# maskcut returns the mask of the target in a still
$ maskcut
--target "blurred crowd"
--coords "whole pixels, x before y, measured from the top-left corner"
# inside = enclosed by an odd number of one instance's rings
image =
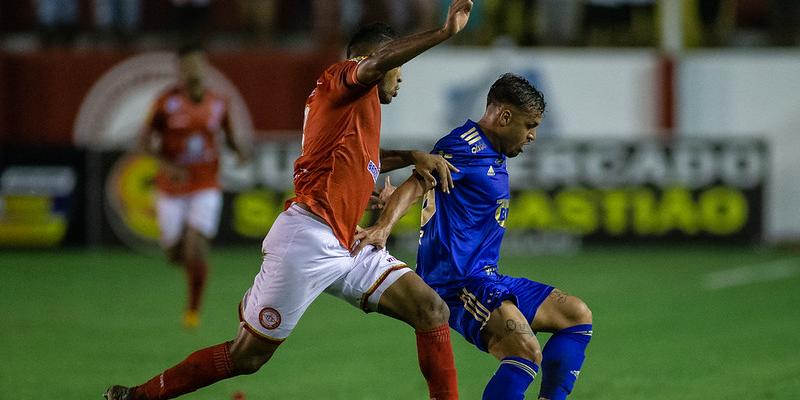
[[[224,46],[286,46],[338,46],[361,24],[379,20],[389,22],[402,34],[436,26],[443,18],[450,0],[80,0],[21,0],[0,3],[0,29],[5,47],[85,46],[90,47],[115,46],[158,47],[188,38],[199,39]],[[797,46],[800,42],[800,0],[480,0],[475,2],[472,18],[466,32],[457,38],[457,44],[474,45],[508,44],[526,46],[658,46],[661,15],[660,1],[681,2],[684,38],[686,47],[745,46]]]

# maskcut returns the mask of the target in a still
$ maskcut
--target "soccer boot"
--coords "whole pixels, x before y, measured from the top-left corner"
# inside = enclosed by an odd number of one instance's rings
[[[130,388],[119,385],[115,385],[108,388],[104,394],[104,398],[108,400],[133,400],[133,388]]]

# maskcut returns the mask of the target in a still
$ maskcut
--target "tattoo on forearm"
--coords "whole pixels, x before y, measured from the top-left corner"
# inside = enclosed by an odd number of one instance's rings
[[[519,323],[516,321],[509,318],[506,322],[506,330],[508,334],[513,334],[528,335],[533,336],[535,335],[528,324],[524,323]]]

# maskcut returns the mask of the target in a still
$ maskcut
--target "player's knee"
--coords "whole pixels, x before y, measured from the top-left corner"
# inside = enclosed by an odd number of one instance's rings
[[[588,305],[579,298],[576,298],[576,300],[571,308],[569,317],[575,325],[582,324],[592,324],[592,312]]]
[[[258,371],[268,360],[270,356],[260,355],[255,356],[246,356],[235,358],[233,360],[233,364],[237,375],[247,375],[252,374]]]
[[[173,246],[164,250],[166,255],[169,262],[173,264],[181,264],[183,261],[183,257],[181,249],[177,246]]]
[[[542,355],[540,346],[533,336],[518,334],[512,334],[507,336],[490,351],[499,359],[510,357],[517,357],[526,359],[531,361],[540,366],[542,359]]]
[[[542,357],[541,348],[537,345],[536,341],[530,338],[518,337],[517,338],[518,343],[516,343],[514,354],[514,356],[524,358],[533,362],[538,365],[541,365]]]
[[[447,305],[436,293],[431,290],[430,293],[425,296],[418,303],[416,309],[416,319],[415,328],[420,329],[432,329],[447,323],[449,319],[449,309]]]

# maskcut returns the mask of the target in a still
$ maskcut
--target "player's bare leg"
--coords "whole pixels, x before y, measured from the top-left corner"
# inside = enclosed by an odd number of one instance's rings
[[[179,241],[179,242],[169,247],[164,249],[164,252],[167,258],[169,263],[176,265],[183,265],[183,235]]]
[[[415,273],[406,273],[395,282],[384,292],[379,301],[378,312],[405,322],[415,328],[417,337],[417,345],[420,368],[428,384],[431,399],[442,400],[458,399],[457,380],[449,329],[449,310],[445,302]]]
[[[533,382],[542,361],[542,353],[540,345],[526,318],[512,301],[506,300],[499,307],[492,311],[486,325],[482,330],[482,338],[489,353],[500,361],[500,366],[487,385],[483,395],[483,400],[511,400],[524,399],[524,394],[529,385]]]
[[[489,353],[499,360],[509,357],[519,357],[527,359],[538,365],[541,361],[541,348],[534,333],[525,317],[512,301],[507,300],[491,313],[490,317],[482,331],[482,337],[487,346]]]
[[[116,385],[109,388],[104,395],[107,400],[160,400],[174,398],[212,384],[218,381],[235,376],[255,373],[270,359],[279,346],[281,342],[270,341],[255,335],[240,325],[237,336],[233,341],[223,343],[194,352],[180,363],[156,376],[144,384],[133,387],[127,387]]]
[[[532,326],[534,332],[556,332],[576,325],[592,323],[592,314],[590,309],[580,298],[573,296],[558,289],[554,289],[537,310]]]
[[[533,331],[554,332],[553,336],[549,339],[542,352],[542,387],[539,399],[556,400],[564,399],[569,395],[580,372],[585,355],[584,354],[592,335],[592,312],[580,298],[568,294],[555,288],[537,310],[532,326]]]
[[[208,271],[207,255],[208,253],[208,239],[196,229],[189,227],[183,236],[181,241],[183,245],[181,259],[187,275],[188,291],[189,296],[187,306],[183,318],[183,325],[188,328],[195,328],[199,323],[199,311],[207,279]]]

